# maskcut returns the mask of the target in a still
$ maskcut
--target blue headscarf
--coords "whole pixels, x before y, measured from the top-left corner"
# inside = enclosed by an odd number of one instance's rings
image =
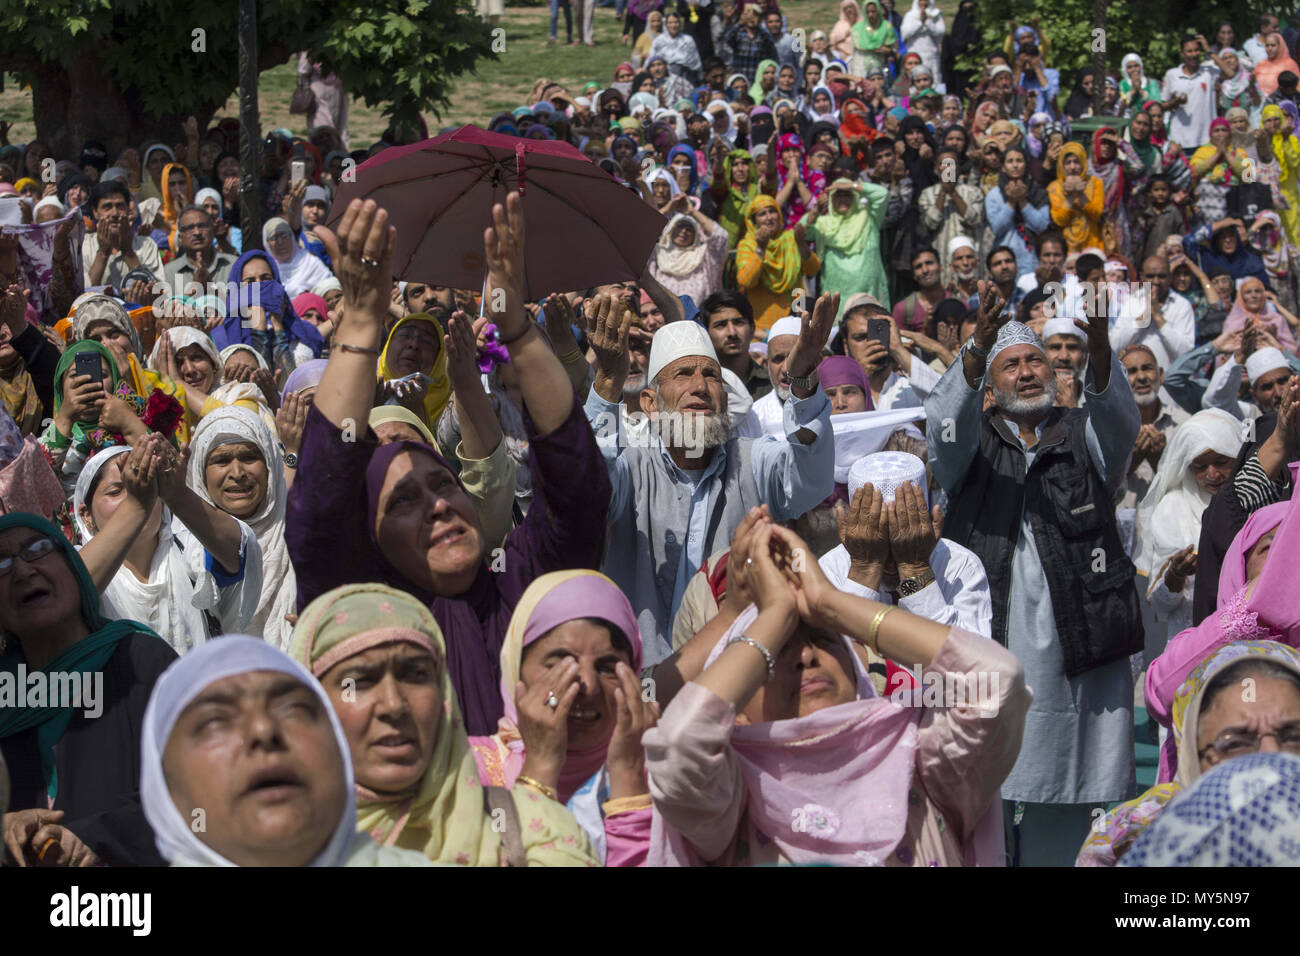
[[[666,159],[667,166],[671,167],[674,156],[679,155],[685,155],[690,161],[690,183],[688,195],[696,195],[699,182],[696,154],[694,149],[689,145],[682,142],[669,149]]]
[[[140,633],[163,639],[144,625],[133,620],[106,620],[100,609],[100,596],[86,567],[74,547],[52,523],[33,514],[14,513],[0,517],[0,532],[15,528],[30,528],[52,541],[69,565],[78,584],[82,616],[90,632],[87,636],[57,656],[38,671],[27,667],[28,680],[34,672],[48,675],[79,673],[87,676],[102,671],[115,651],[120,640],[133,633]],[[53,801],[59,792],[54,749],[69,725],[75,711],[69,701],[66,706],[0,707],[0,740],[33,728],[37,728],[37,741],[48,797]],[[10,674],[16,683],[18,665],[26,665],[25,657],[17,641],[10,639],[0,657],[0,672]],[[46,679],[46,687],[52,686],[54,681]]]
[[[210,333],[219,350],[235,344],[252,344],[251,329],[244,325],[244,307],[251,303],[265,304],[279,301],[283,326],[291,343],[299,342],[310,348],[314,358],[320,358],[324,345],[323,338],[314,326],[298,317],[281,283],[278,266],[273,257],[261,250],[252,250],[241,255],[231,267],[230,276],[231,289],[226,298],[226,318]],[[274,279],[262,282],[245,284],[239,281],[245,264],[254,257],[260,257],[268,263]]]

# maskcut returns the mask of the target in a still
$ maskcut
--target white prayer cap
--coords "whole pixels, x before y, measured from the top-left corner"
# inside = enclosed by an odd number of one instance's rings
[[[950,259],[957,249],[964,247],[968,247],[974,250],[977,248],[973,239],[965,236],[955,236],[949,242],[947,248],[948,258]]]
[[[1283,354],[1279,349],[1270,346],[1258,349],[1247,358],[1245,366],[1249,380],[1252,385],[1262,376],[1279,368],[1289,368],[1289,364]]]
[[[693,321],[684,320],[667,323],[654,333],[648,364],[646,382],[652,385],[661,371],[672,362],[685,357],[704,357],[717,362],[716,352],[706,328]]]
[[[986,376],[992,368],[995,359],[1000,352],[1008,347],[1029,344],[1046,354],[1043,342],[1033,330],[1022,322],[1013,319],[1003,325],[991,350],[986,363]]]
[[[842,301],[841,310],[841,315],[845,315],[850,311],[860,306],[867,305],[879,307],[883,308],[883,304],[876,298],[868,293],[862,292],[852,295],[847,299]]]
[[[849,471],[847,487],[851,501],[860,488],[868,483],[880,492],[885,503],[893,501],[897,490],[902,484],[911,483],[926,493],[925,462],[911,453],[892,451],[883,451],[865,456],[853,464]]]
[[[802,326],[801,318],[789,315],[777,320],[771,327],[767,336],[767,343],[780,336],[799,336]]]
[[[45,207],[52,207],[57,209],[62,215],[66,210],[64,204],[55,196],[46,196],[37,202],[33,208],[34,213]]]
[[[1087,340],[1085,334],[1074,324],[1074,320],[1064,317],[1056,317],[1048,320],[1043,326],[1042,339],[1044,344],[1056,335],[1072,335],[1083,341]]]

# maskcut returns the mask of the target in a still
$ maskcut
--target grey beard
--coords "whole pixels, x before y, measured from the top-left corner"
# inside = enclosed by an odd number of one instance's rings
[[[791,393],[791,387],[788,385],[778,385],[774,388],[782,405],[789,400]]]
[[[724,411],[709,414],[699,413],[685,413],[691,416],[688,425],[686,415],[659,415],[654,421],[653,426],[666,447],[683,449],[691,456],[724,445],[730,437],[731,426],[728,413]]]
[[[646,384],[646,378],[644,373],[635,373],[627,375],[623,388],[623,400],[630,407],[639,411],[640,395]]]
[[[1134,395],[1135,403],[1140,407],[1148,407],[1155,404],[1159,400],[1158,391],[1153,391],[1145,395]]]
[[[1010,416],[1027,415],[1046,411],[1050,409],[1054,403],[1058,392],[1057,380],[1053,376],[1043,395],[1036,399],[1020,399],[1015,392],[1006,392],[994,387],[992,391],[998,408]]]
[[[960,281],[967,282],[976,279],[978,275],[978,266],[966,272],[962,272],[961,270],[954,270],[954,274]]]

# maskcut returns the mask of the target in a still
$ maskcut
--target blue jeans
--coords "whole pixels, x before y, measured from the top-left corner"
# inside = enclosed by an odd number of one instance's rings
[[[563,7],[566,25],[566,42],[573,39],[572,26],[572,12],[570,0],[550,0],[550,36],[552,40],[556,39],[559,9]]]

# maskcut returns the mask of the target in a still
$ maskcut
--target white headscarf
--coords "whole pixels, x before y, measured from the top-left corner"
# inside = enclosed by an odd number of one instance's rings
[[[281,284],[287,295],[292,299],[333,275],[327,266],[317,257],[300,246],[294,238],[293,244],[293,254],[290,260],[286,262],[275,259],[279,272]],[[292,230],[284,219],[276,217],[270,220],[263,226],[263,242],[270,256],[270,237],[278,231],[282,225],[292,235]]]
[[[210,637],[203,612],[217,613],[221,590],[211,573],[205,570],[193,572],[175,535],[171,512],[165,506],[147,581],[142,581],[123,564],[101,593],[100,608],[106,618],[135,620],[147,625],[166,640],[178,654],[185,654],[205,642]],[[84,466],[77,480],[73,501],[75,523],[83,541],[87,542],[95,536],[82,514],[82,506],[89,508],[92,487],[102,468],[116,457],[130,451],[129,446],[112,446],[97,453]],[[261,578],[260,555],[251,547],[245,554],[244,579],[251,585]],[[249,596],[235,614],[241,626],[253,612],[254,587],[248,587],[245,592]]]
[[[189,326],[175,326],[167,330],[174,350],[178,353],[185,348],[198,345],[211,360],[215,368],[212,384],[213,391],[223,381],[224,361],[215,343],[207,333]],[[161,355],[162,337],[160,333],[148,358],[147,367],[160,373],[165,372],[161,367]]]
[[[1136,62],[1139,67],[1139,78],[1138,91],[1144,90],[1148,79],[1145,75],[1143,62],[1141,57],[1136,52],[1131,52],[1122,57],[1121,68],[1121,79],[1128,80],[1127,67],[1130,62]]]
[[[1170,559],[1179,551],[1199,542],[1202,516],[1212,497],[1200,489],[1190,471],[1191,461],[1208,450],[1235,459],[1240,450],[1242,439],[1241,422],[1221,409],[1210,409],[1199,412],[1177,427],[1163,454],[1154,480],[1138,507],[1137,522],[1136,567],[1148,575],[1148,596],[1155,590]]]
[[[262,636],[268,643],[283,649],[288,647],[292,630],[284,615],[296,612],[296,579],[285,539],[286,490],[280,445],[274,434],[257,414],[238,406],[225,406],[210,413],[201,420],[192,437],[188,481],[189,487],[210,504],[216,505],[206,487],[205,475],[207,461],[213,450],[222,445],[249,441],[261,451],[268,469],[268,483],[265,499],[255,514],[244,522],[252,528],[262,550],[262,588],[256,611],[248,625],[249,633]]]
[[[692,216],[684,213],[677,213],[670,220],[661,234],[655,253],[657,269],[668,275],[680,278],[692,275],[697,272],[703,263],[707,249],[702,239],[699,225]],[[693,229],[694,240],[690,246],[683,248],[676,245],[671,236],[678,226],[683,224],[688,225]]]
[[[357,843],[366,839],[356,833],[356,811],[352,762],[348,741],[324,688],[305,667],[282,652],[251,636],[233,635],[210,642],[172,663],[155,683],[144,715],[141,736],[141,803],[160,855],[171,865],[208,866],[232,866],[236,865],[202,842],[191,828],[191,819],[174,804],[162,765],[162,756],[173,729],[184,710],[203,690],[224,678],[256,671],[271,671],[291,676],[313,691],[324,708],[338,747],[345,778],[344,809],[328,843],[309,866],[344,866]]]
[[[662,178],[668,183],[670,191],[670,198],[680,195],[681,190],[674,176],[669,172],[667,168],[660,166],[652,169],[643,176],[643,180],[647,187],[652,189],[654,183]]]

